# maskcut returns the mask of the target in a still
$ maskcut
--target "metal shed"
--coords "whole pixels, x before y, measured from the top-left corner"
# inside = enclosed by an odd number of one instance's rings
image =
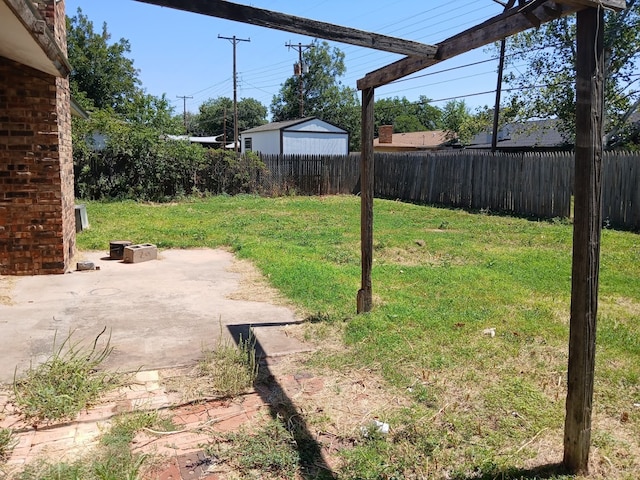
[[[243,154],[250,151],[259,152],[265,154],[293,154],[316,155],[343,155],[348,154],[349,140],[349,133],[341,128],[315,117],[308,117],[300,119],[270,123],[241,132],[241,150]]]

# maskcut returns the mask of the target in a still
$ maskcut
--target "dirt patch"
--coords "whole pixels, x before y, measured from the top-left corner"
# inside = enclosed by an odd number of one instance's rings
[[[286,299],[274,288],[270,285],[268,281],[256,267],[250,261],[234,258],[233,263],[227,270],[242,275],[239,288],[226,297],[233,300],[256,301],[266,302],[283,306],[290,306]]]
[[[392,247],[376,250],[376,260],[379,264],[388,263],[396,264],[402,266],[422,266],[429,265],[435,267],[440,267],[454,265],[463,265],[467,262],[461,259],[448,254],[442,254],[428,250],[428,246],[417,242],[407,247]]]
[[[0,276],[0,304],[5,305],[13,305],[13,301],[11,295],[15,281],[13,278],[6,276]]]

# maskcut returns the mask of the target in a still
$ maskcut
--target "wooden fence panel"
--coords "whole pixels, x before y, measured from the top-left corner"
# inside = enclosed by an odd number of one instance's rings
[[[570,217],[574,172],[574,156],[573,152],[543,153],[495,153],[466,150],[426,153],[375,153],[375,195],[380,198],[396,199],[425,204],[437,204],[453,207],[491,210],[542,218]],[[290,192],[306,195],[357,194],[360,190],[359,154],[345,156],[261,155],[268,171],[259,177],[258,186],[267,193],[280,194]],[[640,230],[640,153],[606,152],[603,161],[603,217],[607,223],[617,227]]]
[[[603,217],[605,224],[617,227],[640,230],[640,154],[635,152],[606,152],[603,159]]]

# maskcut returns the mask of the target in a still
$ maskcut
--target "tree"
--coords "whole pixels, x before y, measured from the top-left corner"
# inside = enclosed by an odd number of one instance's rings
[[[232,142],[234,135],[234,127],[233,123],[234,117],[233,101],[227,97],[219,97],[206,100],[199,108],[199,113],[193,127],[193,133],[205,136],[213,136],[225,133],[228,140]],[[238,103],[238,131],[241,132],[247,129],[266,124],[267,108],[257,100],[250,98],[242,98]]]
[[[473,117],[469,109],[464,100],[451,100],[445,104],[442,110],[442,121],[443,129],[447,131],[451,139],[457,138],[462,143],[468,143],[469,141],[476,132],[471,132],[476,129],[470,127],[473,123]],[[477,127],[478,131],[483,127],[479,126]]]
[[[439,129],[441,122],[442,113],[440,109],[429,104],[429,100],[426,96],[421,96],[418,102],[411,102],[405,97],[382,98],[376,101],[374,110],[376,131],[382,125],[394,125],[394,132],[400,133]]]
[[[339,79],[346,71],[343,52],[337,48],[331,49],[328,43],[314,40],[312,46],[303,53],[303,62],[308,68],[308,73],[288,78],[282,85],[279,93],[273,97],[270,109],[274,121],[281,121],[299,118],[300,104],[300,82],[303,82],[304,116],[314,116],[345,129],[350,133],[350,149],[355,150],[359,149],[360,139],[360,113],[359,102],[356,90],[342,85]]]
[[[67,19],[67,32],[68,56],[72,69],[70,76],[70,86],[72,94],[86,107],[93,106],[100,109],[110,108],[117,112],[122,112],[126,107],[126,103],[138,93],[140,81],[132,60],[125,56],[131,52],[129,41],[125,39],[121,39],[117,42],[109,44],[111,36],[108,32],[106,23],[103,24],[101,33],[97,33],[92,22],[78,9],[76,15]]]
[[[574,17],[565,17],[544,25],[539,29],[525,32],[512,37],[508,43],[511,54],[507,57],[511,63],[526,62],[527,66],[520,75],[507,76],[506,81],[521,90],[516,95],[526,106],[527,117],[550,118],[557,116],[562,130],[569,139],[574,137],[575,117],[575,74],[576,50],[575,45],[576,23]],[[636,66],[640,49],[640,2],[636,0],[627,0],[627,10],[619,13],[605,11],[604,35],[605,49],[607,53],[605,72],[606,143],[610,146],[621,146],[634,140],[627,121],[640,105],[640,91]]]

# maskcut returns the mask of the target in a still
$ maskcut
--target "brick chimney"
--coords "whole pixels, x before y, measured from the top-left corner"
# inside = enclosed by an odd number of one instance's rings
[[[379,144],[391,144],[393,141],[393,125],[383,125],[379,127]]]

